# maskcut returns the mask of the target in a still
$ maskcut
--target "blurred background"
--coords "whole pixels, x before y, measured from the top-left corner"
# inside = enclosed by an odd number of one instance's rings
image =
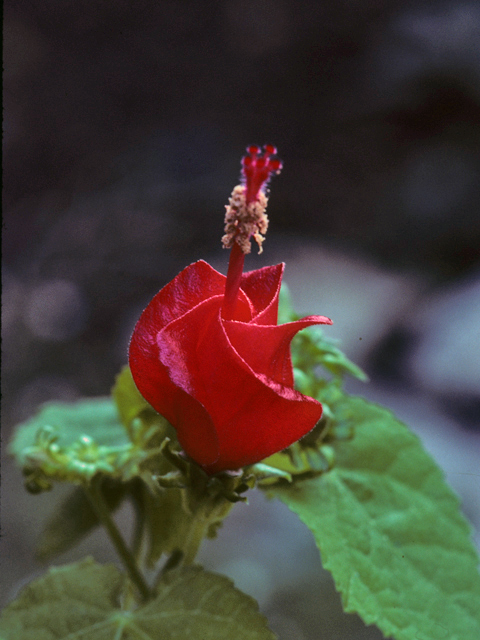
[[[480,8],[479,1],[319,0],[151,0],[77,3],[70,0],[8,0],[4,9],[4,150],[2,312],[2,400],[3,456],[11,429],[47,400],[108,394],[118,369],[125,363],[129,337],[136,319],[153,294],[189,263],[203,257],[225,273],[228,255],[220,249],[225,203],[239,176],[240,158],[247,144],[277,144],[285,169],[273,182],[269,211],[271,223],[263,255],[248,257],[247,269],[285,260],[286,278],[299,313],[329,315],[336,323],[325,331],[371,376],[370,385],[350,384],[350,389],[389,406],[418,433],[462,499],[464,511],[478,532],[480,528]],[[256,596],[281,640],[378,639],[381,635],[354,616],[341,614],[339,597],[323,570],[310,536],[285,509],[254,495],[249,506],[235,509],[216,544],[206,543],[200,559],[209,567],[229,574],[240,587]],[[24,493],[20,472],[4,458],[2,476],[2,604],[12,597],[22,583],[45,570],[33,558],[33,541],[62,491],[34,497]],[[89,552],[101,560],[115,558],[100,535],[94,534],[75,552],[58,559],[64,563]]]

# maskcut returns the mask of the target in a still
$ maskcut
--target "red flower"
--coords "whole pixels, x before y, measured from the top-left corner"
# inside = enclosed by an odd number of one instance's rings
[[[321,417],[322,407],[320,403],[295,391],[289,344],[299,330],[315,324],[331,324],[330,320],[322,316],[311,316],[298,321],[277,326],[278,299],[284,266],[280,264],[243,274],[238,275],[238,263],[243,263],[243,254],[234,243],[228,276],[223,276],[203,260],[188,266],[156,295],[142,314],[135,328],[130,345],[129,364],[137,387],[146,400],[176,428],[179,442],[187,454],[210,474],[239,468],[259,461],[287,447],[310,431]],[[258,190],[269,176],[269,171]]]

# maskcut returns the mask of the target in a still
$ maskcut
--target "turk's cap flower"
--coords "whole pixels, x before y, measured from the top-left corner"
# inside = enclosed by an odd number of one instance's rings
[[[236,469],[253,464],[289,446],[311,430],[322,416],[322,404],[295,390],[290,350],[291,340],[298,331],[315,324],[332,324],[325,316],[311,316],[282,325],[277,325],[278,303],[284,264],[243,273],[244,257],[250,250],[250,237],[255,238],[260,245],[267,227],[265,186],[271,176],[281,170],[274,146],[265,145],[263,155],[259,147],[251,146],[242,161],[243,184],[235,188],[227,208],[224,246],[231,247],[229,267],[226,278],[202,260],[188,266],[155,296],[142,314],[134,330],[130,345],[129,362],[134,381],[143,397],[175,427],[178,439],[185,452],[209,474]]]
[[[283,325],[277,325],[278,299],[284,264],[268,267],[243,274],[236,317],[231,320],[223,319],[221,313],[226,278],[202,260],[186,268],[156,295],[143,313],[135,328],[130,346],[130,367],[137,386],[146,400],[176,428],[178,440],[187,454],[210,474],[255,463],[287,447],[310,431],[323,414],[321,404],[295,390],[290,355],[290,341],[299,330],[315,324],[331,324],[330,319],[320,316],[313,316]]]

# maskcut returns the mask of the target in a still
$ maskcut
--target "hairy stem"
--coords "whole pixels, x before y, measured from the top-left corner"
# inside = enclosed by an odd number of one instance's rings
[[[101,478],[93,478],[90,484],[84,488],[98,517],[100,522],[105,528],[110,538],[132,581],[138,589],[144,601],[150,598],[150,590],[143,576],[140,571],[132,554],[127,546],[114,521],[105,503],[100,486]]]

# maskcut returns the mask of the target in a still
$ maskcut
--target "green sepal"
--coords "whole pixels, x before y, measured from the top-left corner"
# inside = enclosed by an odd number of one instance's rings
[[[262,463],[256,463],[249,468],[254,475],[258,483],[263,483],[267,484],[283,480],[291,483],[293,479],[292,474],[281,468],[281,461],[275,466],[275,458],[272,465],[268,464],[268,461],[275,457],[271,456]]]

